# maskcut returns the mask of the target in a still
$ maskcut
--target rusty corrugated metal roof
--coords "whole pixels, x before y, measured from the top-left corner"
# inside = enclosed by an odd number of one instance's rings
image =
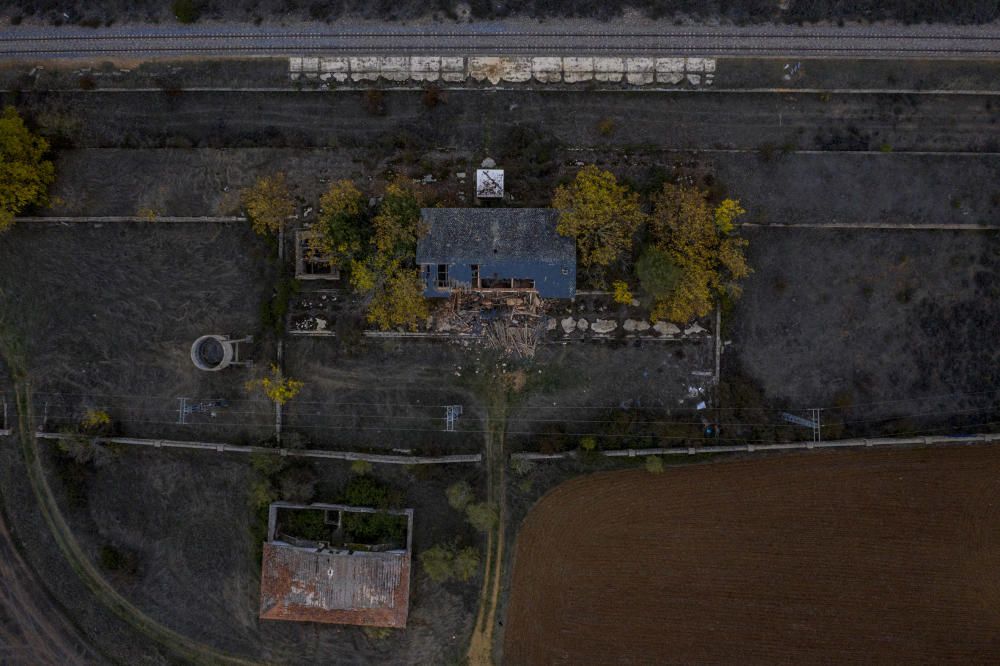
[[[280,543],[264,543],[262,568],[260,618],[269,619],[394,627],[405,627],[408,611],[410,552],[317,552]]]

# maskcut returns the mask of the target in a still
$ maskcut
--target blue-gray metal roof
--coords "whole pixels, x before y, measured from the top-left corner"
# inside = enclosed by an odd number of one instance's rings
[[[558,263],[575,267],[575,245],[573,239],[561,236],[556,231],[557,211],[546,208],[426,208],[421,211],[423,220],[428,228],[425,236],[418,241],[417,263],[450,263],[454,262],[485,263],[498,260],[519,260],[529,262]]]

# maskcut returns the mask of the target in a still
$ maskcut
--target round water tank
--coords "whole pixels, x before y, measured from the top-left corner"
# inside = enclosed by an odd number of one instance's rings
[[[229,367],[235,356],[234,345],[222,335],[206,335],[197,339],[191,347],[191,359],[195,366],[204,371],[217,371]]]

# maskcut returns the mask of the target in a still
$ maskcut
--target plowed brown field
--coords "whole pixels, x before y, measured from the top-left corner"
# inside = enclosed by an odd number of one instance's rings
[[[517,540],[504,649],[505,664],[826,663],[1000,663],[1000,448],[966,448],[815,453],[758,460],[675,468],[656,476],[640,470],[593,475],[564,483],[545,497],[528,515]]]

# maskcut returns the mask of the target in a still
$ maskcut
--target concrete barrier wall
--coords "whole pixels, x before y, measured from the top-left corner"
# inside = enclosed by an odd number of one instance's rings
[[[713,85],[717,60],[713,58],[577,57],[539,57],[488,56],[453,57],[447,56],[361,56],[357,57],[289,57],[289,75],[292,80],[311,79],[336,82],[374,83],[380,80],[394,83],[413,82],[465,83],[469,80],[497,85],[504,83],[623,83],[634,86],[687,84],[694,85]]]
[[[835,440],[820,442],[811,441],[787,443],[714,446],[632,449],[626,449],[598,452],[606,457],[642,457],[658,455],[687,455],[733,453],[749,453],[773,451],[898,446],[925,446],[985,443],[1000,443],[1000,433],[954,436],[921,436],[905,438],[862,438]],[[523,453],[512,453],[510,458],[535,461],[561,459],[576,457],[576,451],[557,454]]]
[[[450,455],[429,457],[373,454],[358,452],[349,452],[320,450],[290,449],[233,445],[222,443],[119,437],[98,437],[93,440],[105,444],[119,444],[160,448],[194,449],[227,453],[235,453],[246,454],[255,453],[277,455],[297,458],[332,459],[353,461],[361,460],[373,463],[405,465],[427,464],[478,463],[482,458],[481,454]],[[72,439],[76,435],[48,432],[38,432],[34,435],[39,439],[54,440]]]

